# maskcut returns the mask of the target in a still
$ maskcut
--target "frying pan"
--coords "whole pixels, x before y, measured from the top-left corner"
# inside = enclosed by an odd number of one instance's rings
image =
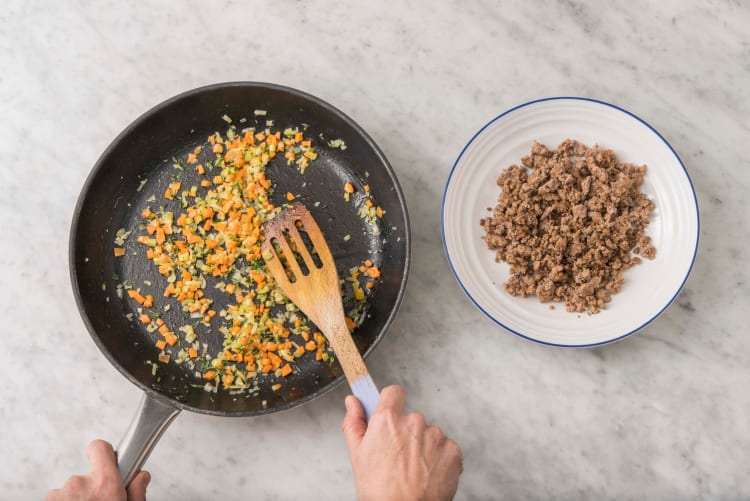
[[[163,205],[165,188],[179,176],[183,186],[199,185],[198,174],[188,165],[181,171],[173,167],[173,158],[183,159],[215,131],[226,132],[228,118],[239,130],[254,126],[263,130],[271,119],[275,130],[305,127],[305,136],[311,138],[319,156],[302,175],[279,156],[267,166],[267,175],[276,187],[270,201],[279,207],[288,191],[309,208],[328,241],[341,278],[349,275],[348,270],[368,258],[381,267],[381,279],[368,297],[353,339],[365,359],[382,338],[395,316],[406,286],[410,257],[410,232],[406,204],[392,167],[372,139],[349,117],[320,99],[294,89],[266,83],[241,82],[218,84],[191,90],[159,104],[127,127],[103,153],[85,182],[74,212],[70,241],[71,279],[77,304],[88,331],[106,358],[144,394],[133,420],[117,449],[119,469],[126,484],[133,478],[170,422],[183,410],[218,416],[251,416],[291,409],[322,395],[344,380],[339,364],[319,361],[308,355],[295,361],[298,370],[286,378],[276,392],[271,386],[280,381],[272,375],[263,375],[253,393],[232,394],[228,390],[204,391],[205,381],[185,364],[159,364],[158,371],[152,368],[160,350],[154,346],[158,333],[149,333],[138,320],[137,305],[117,286],[124,283],[150,291],[168,326],[194,323],[176,302],[166,313],[161,307],[169,300],[162,297],[166,281],[146,257],[144,247],[136,242],[136,236],[143,233],[140,212],[147,206]],[[361,187],[368,183],[375,202],[385,210],[377,235],[356,210],[360,189],[348,202],[343,195],[346,181]],[[217,331],[222,322],[217,314],[209,328],[196,329],[199,341],[208,343],[210,354],[221,350],[223,335]],[[214,292],[210,276],[205,293],[215,301],[212,308],[217,311],[227,306],[230,296]],[[120,227],[132,232],[125,242],[126,256],[114,257],[115,237]],[[345,293],[343,300],[347,311],[354,306],[354,299]],[[166,203],[166,209],[179,213],[179,200]],[[335,139],[341,139],[345,148],[335,146]],[[266,110],[264,116],[254,110]]]

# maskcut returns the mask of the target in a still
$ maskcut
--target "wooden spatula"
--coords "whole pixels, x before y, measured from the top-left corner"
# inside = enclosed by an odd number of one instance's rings
[[[265,240],[262,246],[262,253],[271,274],[284,293],[325,335],[341,366],[353,393],[364,406],[368,421],[377,404],[379,393],[353,340],[346,324],[340,291],[339,278],[331,252],[321,231],[311,214],[302,204],[296,203],[285,209],[265,225]],[[305,230],[321,264],[317,266],[300,235],[297,225],[298,221]],[[302,259],[307,269],[305,274],[297,261],[295,251]],[[287,238],[295,243],[293,251]],[[281,250],[277,253],[274,243]],[[282,259],[287,263],[286,269]]]

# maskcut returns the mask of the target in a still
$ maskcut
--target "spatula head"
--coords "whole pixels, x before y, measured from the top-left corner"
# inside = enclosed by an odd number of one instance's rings
[[[286,208],[264,226],[265,239],[262,245],[262,254],[270,272],[281,289],[312,321],[319,325],[323,322],[325,314],[322,310],[333,308],[335,312],[343,314],[338,277],[332,255],[321,230],[308,210],[302,204],[294,203]],[[312,248],[308,248],[306,242],[302,237],[302,232],[307,235]]]
[[[363,359],[352,339],[345,320],[337,272],[330,250],[320,229],[310,213],[302,204],[295,203],[284,210],[266,225],[262,253],[269,270],[282,290],[325,335],[355,393],[365,399],[365,394],[356,390],[363,385],[374,391],[375,396],[369,399],[370,403],[377,401],[377,390],[371,380]],[[306,233],[312,248],[308,249],[301,233]]]

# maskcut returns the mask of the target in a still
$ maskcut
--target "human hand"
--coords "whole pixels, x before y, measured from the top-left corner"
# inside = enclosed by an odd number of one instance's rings
[[[350,454],[357,494],[360,501],[379,500],[451,500],[457,489],[459,477],[463,470],[461,450],[457,443],[447,438],[437,426],[426,426],[424,418],[420,413],[403,414],[405,393],[400,386],[390,386],[382,390],[377,406],[368,424],[362,404],[353,396],[348,396],[345,402],[347,411],[342,427]]]
[[[115,455],[111,444],[102,440],[94,440],[87,446],[87,453],[91,467],[91,472],[85,475],[76,475],[69,478],[62,489],[51,490],[46,497],[46,501],[62,501],[75,500],[96,501],[100,500],[131,501],[145,501],[146,489],[150,479],[150,474],[144,470],[138,473],[126,489],[118,469]]]

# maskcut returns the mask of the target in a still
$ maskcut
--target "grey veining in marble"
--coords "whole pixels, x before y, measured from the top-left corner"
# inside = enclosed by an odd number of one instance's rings
[[[649,1],[363,2],[159,2],[9,1],[0,10],[0,162],[3,195],[0,199],[0,376],[0,499],[39,499],[71,474],[87,470],[84,446],[96,436],[117,443],[141,395],[97,351],[77,313],[68,276],[67,239],[75,199],[90,168],[110,141],[139,114],[173,94],[208,83],[237,80],[271,81],[303,89],[335,104],[361,124],[381,146],[395,168],[405,191],[414,227],[413,270],[401,314],[369,362],[375,381],[405,385],[411,408],[422,411],[462,445],[466,461],[457,499],[645,499],[750,498],[750,253],[748,138],[750,134],[750,7],[746,1]],[[439,211],[443,186],[456,155],[476,130],[495,115],[526,100],[555,95],[580,95],[613,102],[645,118],[671,142],[690,172],[699,198],[702,219],[701,246],[693,274],[673,307],[641,333],[615,345],[585,350],[553,349],[523,341],[493,325],[462,295],[445,262],[440,240]],[[153,474],[150,499],[353,499],[354,490],[344,441],[339,432],[345,391],[343,387],[300,409],[258,419],[225,419],[182,413],[166,433],[146,466]],[[295,453],[282,462],[273,450],[291,447]]]

